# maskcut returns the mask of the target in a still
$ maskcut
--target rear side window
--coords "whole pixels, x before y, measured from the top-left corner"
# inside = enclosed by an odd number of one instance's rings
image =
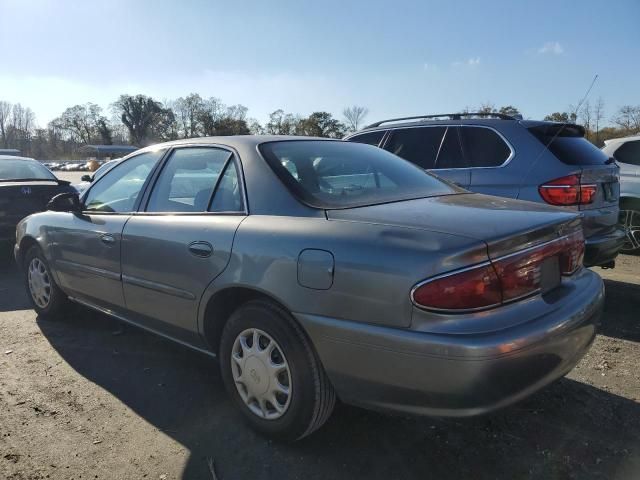
[[[391,137],[385,146],[386,150],[407,160],[424,169],[432,169],[436,168],[436,159],[441,146],[446,127],[419,127],[417,128],[398,129],[393,131]]]
[[[640,140],[636,141],[630,141],[623,144],[615,151],[614,156],[617,160],[623,163],[638,166],[640,166]]]
[[[497,167],[502,165],[508,159],[511,154],[511,150],[502,138],[494,131],[488,128],[474,127],[462,127],[461,132],[466,156],[472,167]]]
[[[375,131],[366,133],[349,138],[349,141],[353,142],[362,143],[375,146],[379,145],[386,131],[382,130],[383,131]]]
[[[438,155],[435,168],[438,169],[444,169],[465,168],[470,166],[466,161],[462,151],[460,132],[460,127],[448,127]]]

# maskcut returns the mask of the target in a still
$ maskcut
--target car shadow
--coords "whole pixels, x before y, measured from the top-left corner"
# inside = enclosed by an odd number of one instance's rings
[[[211,479],[207,460],[213,458],[220,479],[264,479],[279,478],[330,479],[495,478],[640,478],[640,404],[630,400],[569,379],[562,379],[524,402],[489,416],[469,419],[437,419],[384,415],[339,404],[327,425],[308,438],[294,444],[284,444],[268,440],[248,428],[225,394],[216,360],[96,313],[81,309],[62,321],[37,320],[40,329],[55,350],[80,374],[112,394],[138,415],[183,445],[191,453],[183,474],[184,479]]]
[[[608,336],[638,342],[640,341],[640,284],[628,283],[626,282],[604,279],[606,293],[605,298],[605,313],[599,333]],[[630,315],[629,312],[639,312],[635,315]]]
[[[24,286],[23,278],[18,271],[17,267],[13,261],[0,263],[0,312],[6,312],[11,311],[31,309],[32,305],[29,299]]]

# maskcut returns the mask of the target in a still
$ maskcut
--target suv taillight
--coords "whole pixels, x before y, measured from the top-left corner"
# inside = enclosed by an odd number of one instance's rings
[[[458,312],[479,310],[493,307],[538,293],[542,290],[542,273],[543,265],[548,259],[557,258],[557,264],[561,275],[570,276],[582,266],[584,251],[584,240],[582,231],[578,231],[550,242],[473,267],[430,279],[418,284],[411,293],[413,303],[422,308],[440,311]]]
[[[581,175],[575,174],[552,180],[539,186],[538,190],[543,199],[548,203],[552,205],[562,206],[583,205],[592,203],[597,192],[597,184],[581,184]]]

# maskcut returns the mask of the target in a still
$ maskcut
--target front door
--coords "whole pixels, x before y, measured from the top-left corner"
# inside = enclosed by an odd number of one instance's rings
[[[233,241],[237,228],[245,217],[245,211],[235,158],[227,150],[210,147],[185,147],[175,149],[165,163],[142,211],[131,218],[125,225],[122,248],[122,272],[124,295],[128,311],[136,322],[180,340],[195,344],[200,342],[197,322],[199,302],[206,288],[226,267],[230,260]]]
[[[54,241],[53,253],[61,287],[73,297],[109,309],[120,309],[125,306],[121,278],[121,245],[123,228],[136,208],[138,197],[152,169],[162,155],[161,151],[144,153],[125,160],[101,177],[87,192],[83,198],[83,210],[82,214],[60,213],[61,219],[52,233]]]

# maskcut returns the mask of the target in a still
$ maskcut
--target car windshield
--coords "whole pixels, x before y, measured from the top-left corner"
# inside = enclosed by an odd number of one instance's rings
[[[31,180],[56,180],[56,178],[48,169],[38,162],[34,160],[8,160],[4,159],[0,161],[0,181]]]
[[[273,170],[291,191],[303,202],[313,207],[329,209],[346,208],[455,193],[460,191],[401,158],[378,148],[364,144],[336,141],[295,140],[264,143],[260,147],[261,152]]]

